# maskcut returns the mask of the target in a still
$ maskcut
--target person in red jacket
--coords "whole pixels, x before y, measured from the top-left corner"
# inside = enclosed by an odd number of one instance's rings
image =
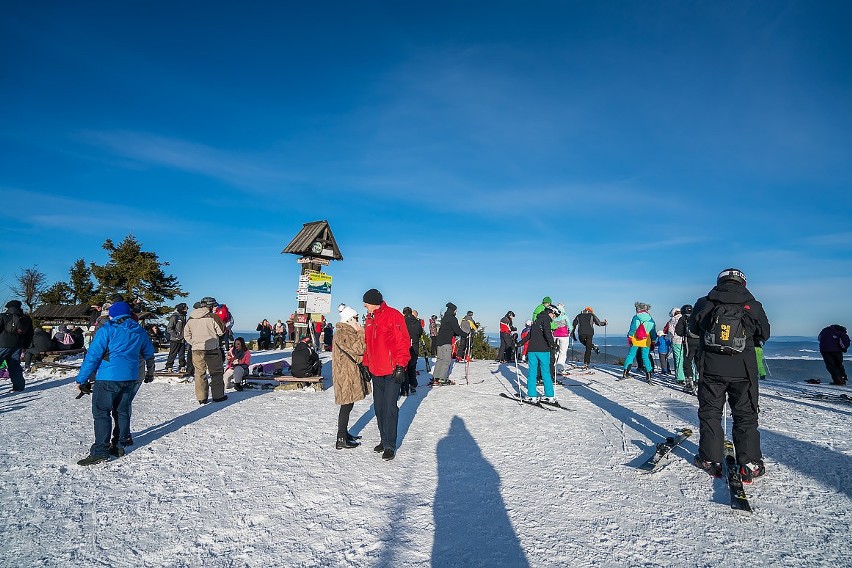
[[[365,339],[366,347],[362,363],[369,371],[372,376],[374,407],[381,440],[374,450],[381,453],[384,460],[392,460],[395,456],[397,444],[398,409],[397,402],[400,391],[400,384],[406,380],[406,367],[410,358],[410,348],[411,341],[403,315],[397,310],[387,305],[383,300],[382,294],[376,289],[370,289],[363,296],[364,305],[368,313],[365,323]]]

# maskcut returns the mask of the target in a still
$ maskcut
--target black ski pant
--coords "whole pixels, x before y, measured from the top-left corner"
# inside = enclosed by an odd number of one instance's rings
[[[760,437],[758,430],[758,381],[747,378],[734,378],[703,374],[698,386],[698,397],[699,405],[698,414],[700,425],[699,456],[701,460],[718,463],[723,461],[725,433],[722,427],[722,416],[726,399],[730,406],[732,417],[732,436],[738,463],[745,464],[761,460]]]
[[[501,361],[506,362],[512,360],[512,351],[514,344],[513,338],[510,333],[504,332],[500,332],[500,346],[499,357]]]
[[[185,367],[187,363],[186,360],[186,342],[182,339],[178,341],[170,341],[170,347],[165,366],[166,371],[170,371],[176,359],[178,361],[179,367]]]
[[[698,339],[694,339],[688,338],[683,344],[683,370],[686,383],[694,383],[694,375],[693,368],[697,369],[699,364],[698,357]]]
[[[400,385],[400,393],[404,395],[408,395],[411,389],[415,389],[418,385],[417,376],[417,370],[416,370],[418,355],[417,348],[414,346],[410,346],[410,359],[407,365],[406,371],[407,373],[407,378],[405,382]]]
[[[833,382],[845,382],[847,378],[846,372],[843,363],[843,352],[825,352],[821,351],[825,366],[831,377]]]
[[[580,342],[584,345],[585,349],[584,358],[584,365],[588,366],[590,363],[591,354],[593,350],[593,334],[580,334],[579,336]]]
[[[437,357],[437,351],[438,347],[437,342],[437,336],[430,336],[430,346],[431,356],[433,357]]]

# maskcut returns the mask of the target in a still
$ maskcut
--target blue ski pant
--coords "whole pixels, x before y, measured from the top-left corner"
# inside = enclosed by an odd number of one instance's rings
[[[533,397],[538,396],[536,383],[539,370],[540,369],[543,382],[544,382],[544,392],[546,397],[554,397],[554,388],[550,370],[551,352],[535,352],[529,351],[528,355],[529,375],[528,373],[527,386],[528,396]]]
[[[649,372],[652,368],[652,367],[649,355],[649,348],[634,346],[630,346],[624,365],[623,369],[629,369],[636,357],[638,350],[646,368]]]
[[[373,404],[382,445],[385,449],[396,450],[397,446],[398,415],[399,411],[397,404],[400,391],[400,385],[396,383],[391,375],[377,376],[372,377],[373,389]]]

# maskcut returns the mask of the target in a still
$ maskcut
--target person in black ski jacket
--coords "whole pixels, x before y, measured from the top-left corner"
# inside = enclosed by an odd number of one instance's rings
[[[165,366],[165,371],[171,371],[176,358],[178,361],[179,368],[186,368],[187,364],[186,347],[186,343],[184,337],[184,329],[188,311],[188,307],[186,303],[180,303],[175,306],[175,310],[170,316],[167,322],[166,331],[169,338],[170,347]]]
[[[543,382],[545,395],[542,400],[549,403],[556,403],[554,387],[550,370],[550,362],[552,351],[556,344],[551,328],[552,320],[560,313],[556,306],[548,305],[537,316],[533,323],[529,334],[522,340],[521,344],[529,342],[528,353],[529,377],[527,381],[527,395],[524,399],[531,402],[539,402],[535,378],[540,368]]]
[[[297,343],[292,354],[292,358],[291,373],[293,377],[301,378],[310,377],[321,376],[322,363],[316,350],[312,348],[310,335],[306,335],[302,340]]]
[[[432,384],[446,384],[449,380],[450,368],[452,357],[452,339],[455,335],[461,337],[463,342],[467,340],[468,333],[462,330],[456,317],[457,306],[451,302],[446,303],[447,310],[442,316],[436,342],[437,344],[437,359],[433,371],[433,375]]]
[[[590,363],[591,353],[595,348],[593,342],[594,330],[594,326],[607,326],[607,320],[600,321],[593,311],[592,307],[585,307],[581,313],[576,315],[572,323],[572,337],[577,342],[579,334],[579,342],[583,344],[585,348],[584,361],[584,367],[588,368]]]
[[[29,348],[32,342],[34,330],[31,318],[22,312],[22,303],[18,300],[11,300],[5,305],[6,311],[0,317],[0,362],[5,361],[7,366],[12,385],[12,391],[23,391],[25,387],[25,381],[20,363],[20,356],[23,349]]]
[[[409,307],[405,307],[402,311],[411,343],[409,351],[411,356],[406,369],[407,375],[407,380],[400,385],[400,394],[403,396],[416,393],[416,387],[418,386],[416,369],[419,352],[420,339],[424,332],[419,319],[413,314],[413,310]]]
[[[700,430],[699,453],[695,457],[695,464],[715,476],[720,475],[725,435],[721,423],[726,397],[731,409],[733,422],[732,434],[742,481],[748,483],[765,473],[758,429],[759,398],[757,361],[754,347],[757,342],[764,343],[770,336],[770,325],[763,307],[746,287],[746,277],[739,269],[730,268],[722,271],[717,278],[717,284],[708,295],[698,300],[689,319],[689,329],[699,337],[699,385],[698,389]],[[737,327],[742,328],[744,339],[738,342]],[[728,349],[717,346],[727,341],[731,342]]]
[[[517,330],[513,324],[514,312],[510,310],[500,321],[500,342],[499,361],[502,363],[507,363],[514,359],[513,353],[515,348],[515,340],[511,334]]]
[[[845,327],[838,324],[833,324],[823,329],[818,336],[820,352],[823,358],[826,368],[832,379],[832,384],[837,385],[846,385],[847,381],[847,375],[843,363],[843,354],[846,353],[850,345],[850,338]]]
[[[683,338],[682,349],[683,356],[682,363],[682,367],[684,375],[684,390],[689,392],[694,393],[694,369],[698,369],[699,339],[697,335],[689,331],[689,318],[693,310],[693,305],[686,304],[681,307],[681,316],[675,327],[675,333],[679,336]]]

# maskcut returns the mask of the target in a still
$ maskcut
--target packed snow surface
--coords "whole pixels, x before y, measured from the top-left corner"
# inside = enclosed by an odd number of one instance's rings
[[[0,430],[3,434],[0,476],[0,563],[4,566],[631,566],[849,566],[850,493],[852,407],[845,388],[765,381],[761,384],[761,433],[768,474],[746,488],[754,513],[731,510],[727,487],[690,464],[698,442],[697,401],[663,376],[652,386],[638,380],[614,381],[621,370],[603,365],[591,374],[574,374],[555,387],[559,400],[573,411],[547,411],[497,396],[516,391],[516,368],[487,361],[471,361],[466,384],[464,365],[456,364],[451,377],[460,385],[430,388],[422,357],[418,393],[400,400],[399,445],[396,460],[385,462],[372,449],[379,440],[370,398],[355,405],[349,431],[363,437],[363,446],[353,450],[334,449],[337,413],[332,391],[255,389],[230,393],[227,402],[198,406],[191,385],[164,378],[142,386],[133,406],[132,430],[135,443],[124,457],[86,468],[75,463],[87,454],[93,435],[90,398],[75,400],[74,370],[43,368],[28,375],[26,391],[12,394],[8,380],[0,384]],[[637,470],[658,442],[683,427],[696,433],[672,454],[663,469],[650,475]],[[289,352],[255,352],[253,363],[289,356]],[[326,384],[331,385],[330,361],[324,353]]]

